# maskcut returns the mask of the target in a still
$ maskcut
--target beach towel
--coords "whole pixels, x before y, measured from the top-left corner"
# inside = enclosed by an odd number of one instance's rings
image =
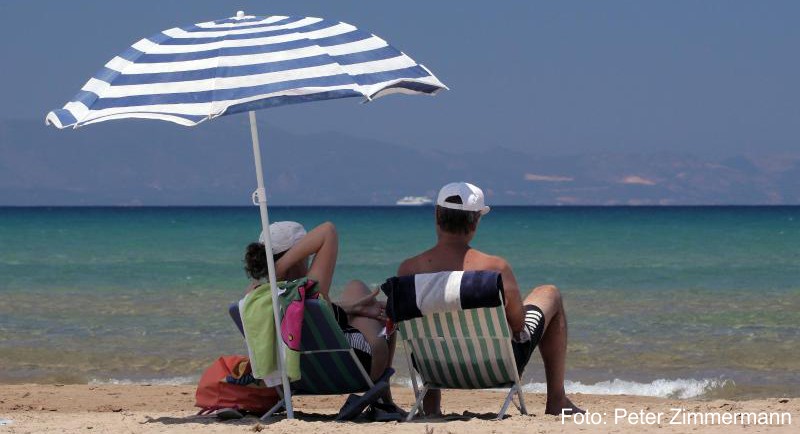
[[[446,271],[444,272],[411,275],[389,278],[380,288],[388,296],[386,310],[387,316],[396,323],[434,313],[462,310],[483,307],[496,307],[502,305],[502,278],[500,273],[492,271]]]
[[[279,335],[275,329],[272,298],[269,284],[263,284],[245,296],[239,303],[239,310],[252,368],[253,377],[263,380],[267,386],[276,386],[281,384],[281,374],[278,368],[277,340]],[[316,298],[318,295],[315,289],[316,282],[303,278],[292,281],[278,283],[282,323],[280,335],[288,347],[286,353],[286,369],[290,382],[301,379],[299,356],[303,315],[306,298]]]

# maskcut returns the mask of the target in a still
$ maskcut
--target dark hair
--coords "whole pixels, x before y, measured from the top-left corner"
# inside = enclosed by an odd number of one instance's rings
[[[480,212],[476,211],[468,211],[446,208],[436,205],[436,221],[438,226],[445,232],[456,234],[468,234],[476,229],[480,216]],[[450,196],[445,199],[445,202],[451,203],[462,204],[461,196]]]
[[[244,261],[245,265],[244,269],[249,277],[256,279],[260,279],[268,277],[268,267],[265,247],[262,243],[252,243],[247,246]],[[286,252],[282,252],[276,255],[273,255],[273,260],[277,262],[284,254]]]

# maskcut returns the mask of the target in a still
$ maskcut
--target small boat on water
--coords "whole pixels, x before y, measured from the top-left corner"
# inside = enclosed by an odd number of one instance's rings
[[[430,205],[434,202],[431,199],[425,196],[406,196],[396,201],[396,205],[401,206],[417,206]]]

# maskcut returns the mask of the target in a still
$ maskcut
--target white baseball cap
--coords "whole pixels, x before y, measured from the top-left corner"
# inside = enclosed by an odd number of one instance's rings
[[[287,251],[303,238],[307,232],[301,224],[293,221],[281,221],[270,224],[269,229],[273,256]],[[265,234],[262,230],[259,240],[260,244],[265,244]]]
[[[472,184],[464,182],[455,182],[445,185],[439,192],[437,200],[437,205],[446,208],[458,210],[478,212],[482,215],[486,214],[490,211],[490,207],[484,205],[484,194],[480,188]],[[446,202],[447,197],[457,196],[460,197],[462,203],[458,203]]]

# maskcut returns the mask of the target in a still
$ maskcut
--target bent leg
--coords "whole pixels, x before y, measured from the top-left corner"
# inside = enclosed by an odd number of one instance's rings
[[[545,319],[545,330],[538,345],[543,360],[547,386],[547,400],[545,412],[549,414],[561,414],[562,409],[569,409],[573,412],[584,412],[570,401],[566,396],[564,388],[567,341],[567,322],[560,291],[554,285],[544,285],[536,288],[525,298],[523,305],[536,305],[543,311]]]
[[[370,346],[372,355],[372,365],[370,368],[370,377],[374,380],[380,377],[389,365],[389,349],[385,338],[378,336],[385,324],[376,319],[352,314],[348,316],[348,321],[351,326],[359,330],[364,336]],[[346,286],[341,298],[342,304],[352,303],[363,298],[371,293],[368,287],[361,281],[351,281]]]
[[[348,321],[351,326],[359,330],[364,336],[370,346],[372,359],[370,370],[370,376],[373,381],[377,380],[391,365],[394,352],[396,339],[393,337],[388,341],[382,336],[378,336],[385,326],[385,322],[376,319],[372,317],[368,317],[357,314],[348,315]],[[351,304],[363,299],[373,293],[363,282],[355,280],[347,284],[341,298],[341,302]],[[388,389],[386,393],[383,397],[385,403],[393,403],[391,389]]]

